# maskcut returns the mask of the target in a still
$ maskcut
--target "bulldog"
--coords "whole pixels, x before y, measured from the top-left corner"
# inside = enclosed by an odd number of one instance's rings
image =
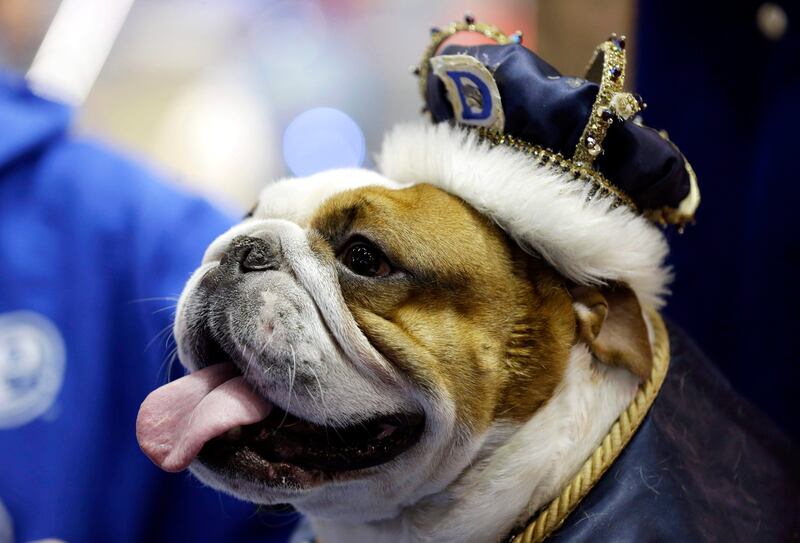
[[[524,244],[479,208],[439,186],[401,181],[370,171],[349,168],[271,184],[247,218],[214,241],[180,297],[174,330],[180,359],[190,374],[153,392],[142,405],[136,432],[144,453],[167,472],[187,469],[210,487],[259,504],[290,504],[309,517],[318,539],[326,543],[365,542],[497,542],[555,497],[586,460],[650,374],[654,338],[646,306],[653,305],[624,280],[581,281],[546,250]],[[594,251],[586,242],[575,251]]]
[[[597,46],[584,78],[566,77],[521,44],[522,34],[508,35],[468,14],[464,19],[434,30],[415,72],[427,111],[425,121],[394,126],[385,136],[374,171],[336,170],[267,185],[251,214],[211,244],[180,298],[174,329],[180,359],[189,374],[151,393],[141,407],[136,429],[143,451],[165,471],[188,470],[211,487],[259,504],[289,503],[307,516],[319,543],[499,542],[532,543],[553,534],[561,541],[786,541],[798,535],[796,449],[735,393],[686,335],[660,318],[671,276],[663,227],[692,224],[701,195],[692,166],[665,134],[643,124],[644,99],[625,90],[625,38],[615,35]],[[478,33],[495,44],[463,45],[447,41],[460,32]]]

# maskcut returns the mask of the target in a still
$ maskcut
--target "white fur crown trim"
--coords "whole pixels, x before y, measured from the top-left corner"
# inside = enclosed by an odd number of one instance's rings
[[[643,304],[661,307],[672,274],[664,263],[669,247],[661,231],[646,219],[624,206],[613,207],[613,198],[597,196],[587,199],[593,185],[550,167],[538,165],[523,153],[500,145],[494,146],[482,141],[473,132],[446,124],[415,123],[396,126],[385,138],[378,161],[381,172],[388,178],[403,184],[429,183],[461,198],[492,219],[523,247],[539,254],[568,278],[583,284],[601,284],[611,281],[623,282],[632,288]]]

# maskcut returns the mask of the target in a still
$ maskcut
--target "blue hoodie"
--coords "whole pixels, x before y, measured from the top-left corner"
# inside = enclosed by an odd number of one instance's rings
[[[187,475],[169,475],[152,466],[138,448],[134,428],[138,406],[148,392],[167,380],[169,346],[164,337],[170,328],[175,300],[209,242],[233,222],[204,201],[163,184],[158,174],[128,160],[101,145],[70,135],[71,109],[33,95],[22,82],[4,74],[0,78],[0,500],[7,514],[0,514],[0,540],[12,523],[15,541],[57,538],[73,542],[96,541],[130,542],[137,541],[286,541],[296,519],[292,514],[257,514],[252,506],[221,496]]]

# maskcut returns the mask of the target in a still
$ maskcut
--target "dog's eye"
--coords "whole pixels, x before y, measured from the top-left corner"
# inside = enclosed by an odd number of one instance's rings
[[[344,265],[356,274],[368,277],[385,277],[391,273],[392,268],[387,258],[378,248],[366,241],[358,241],[349,245],[342,255],[342,261]]]

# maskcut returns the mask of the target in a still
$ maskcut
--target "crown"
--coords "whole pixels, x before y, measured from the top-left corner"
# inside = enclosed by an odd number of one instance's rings
[[[436,122],[448,120],[476,131],[480,139],[492,145],[503,145],[528,155],[538,164],[558,169],[592,185],[587,198],[610,197],[614,206],[625,205],[661,225],[674,224],[680,228],[692,221],[700,199],[696,176],[688,162],[663,132],[657,132],[643,125],[640,114],[647,106],[641,96],[624,90],[626,67],[626,38],[615,34],[596,47],[582,79],[565,77],[522,45],[523,34],[518,31],[509,36],[494,25],[478,21],[468,12],[462,21],[455,21],[445,26],[431,28],[431,40],[413,73],[419,77],[419,89],[425,103],[424,111]],[[546,96],[559,93],[560,103],[533,102],[537,107],[514,107],[515,114],[530,117],[522,119],[505,119],[503,102],[519,101],[519,95],[534,96],[538,89],[547,89]],[[455,52],[439,51],[445,41],[461,31],[480,34],[495,42],[495,46],[456,46]],[[517,46],[522,51],[514,51],[528,68],[528,72],[500,73],[505,53],[491,52],[490,47]],[[557,122],[549,118],[550,112],[565,105],[574,109],[565,122]],[[521,127],[526,125],[545,125],[539,136]],[[566,133],[562,141],[553,142],[550,133]],[[640,167],[638,172],[625,162],[632,162]],[[669,172],[669,178],[659,177],[664,170]],[[448,100],[440,99],[443,92]]]

